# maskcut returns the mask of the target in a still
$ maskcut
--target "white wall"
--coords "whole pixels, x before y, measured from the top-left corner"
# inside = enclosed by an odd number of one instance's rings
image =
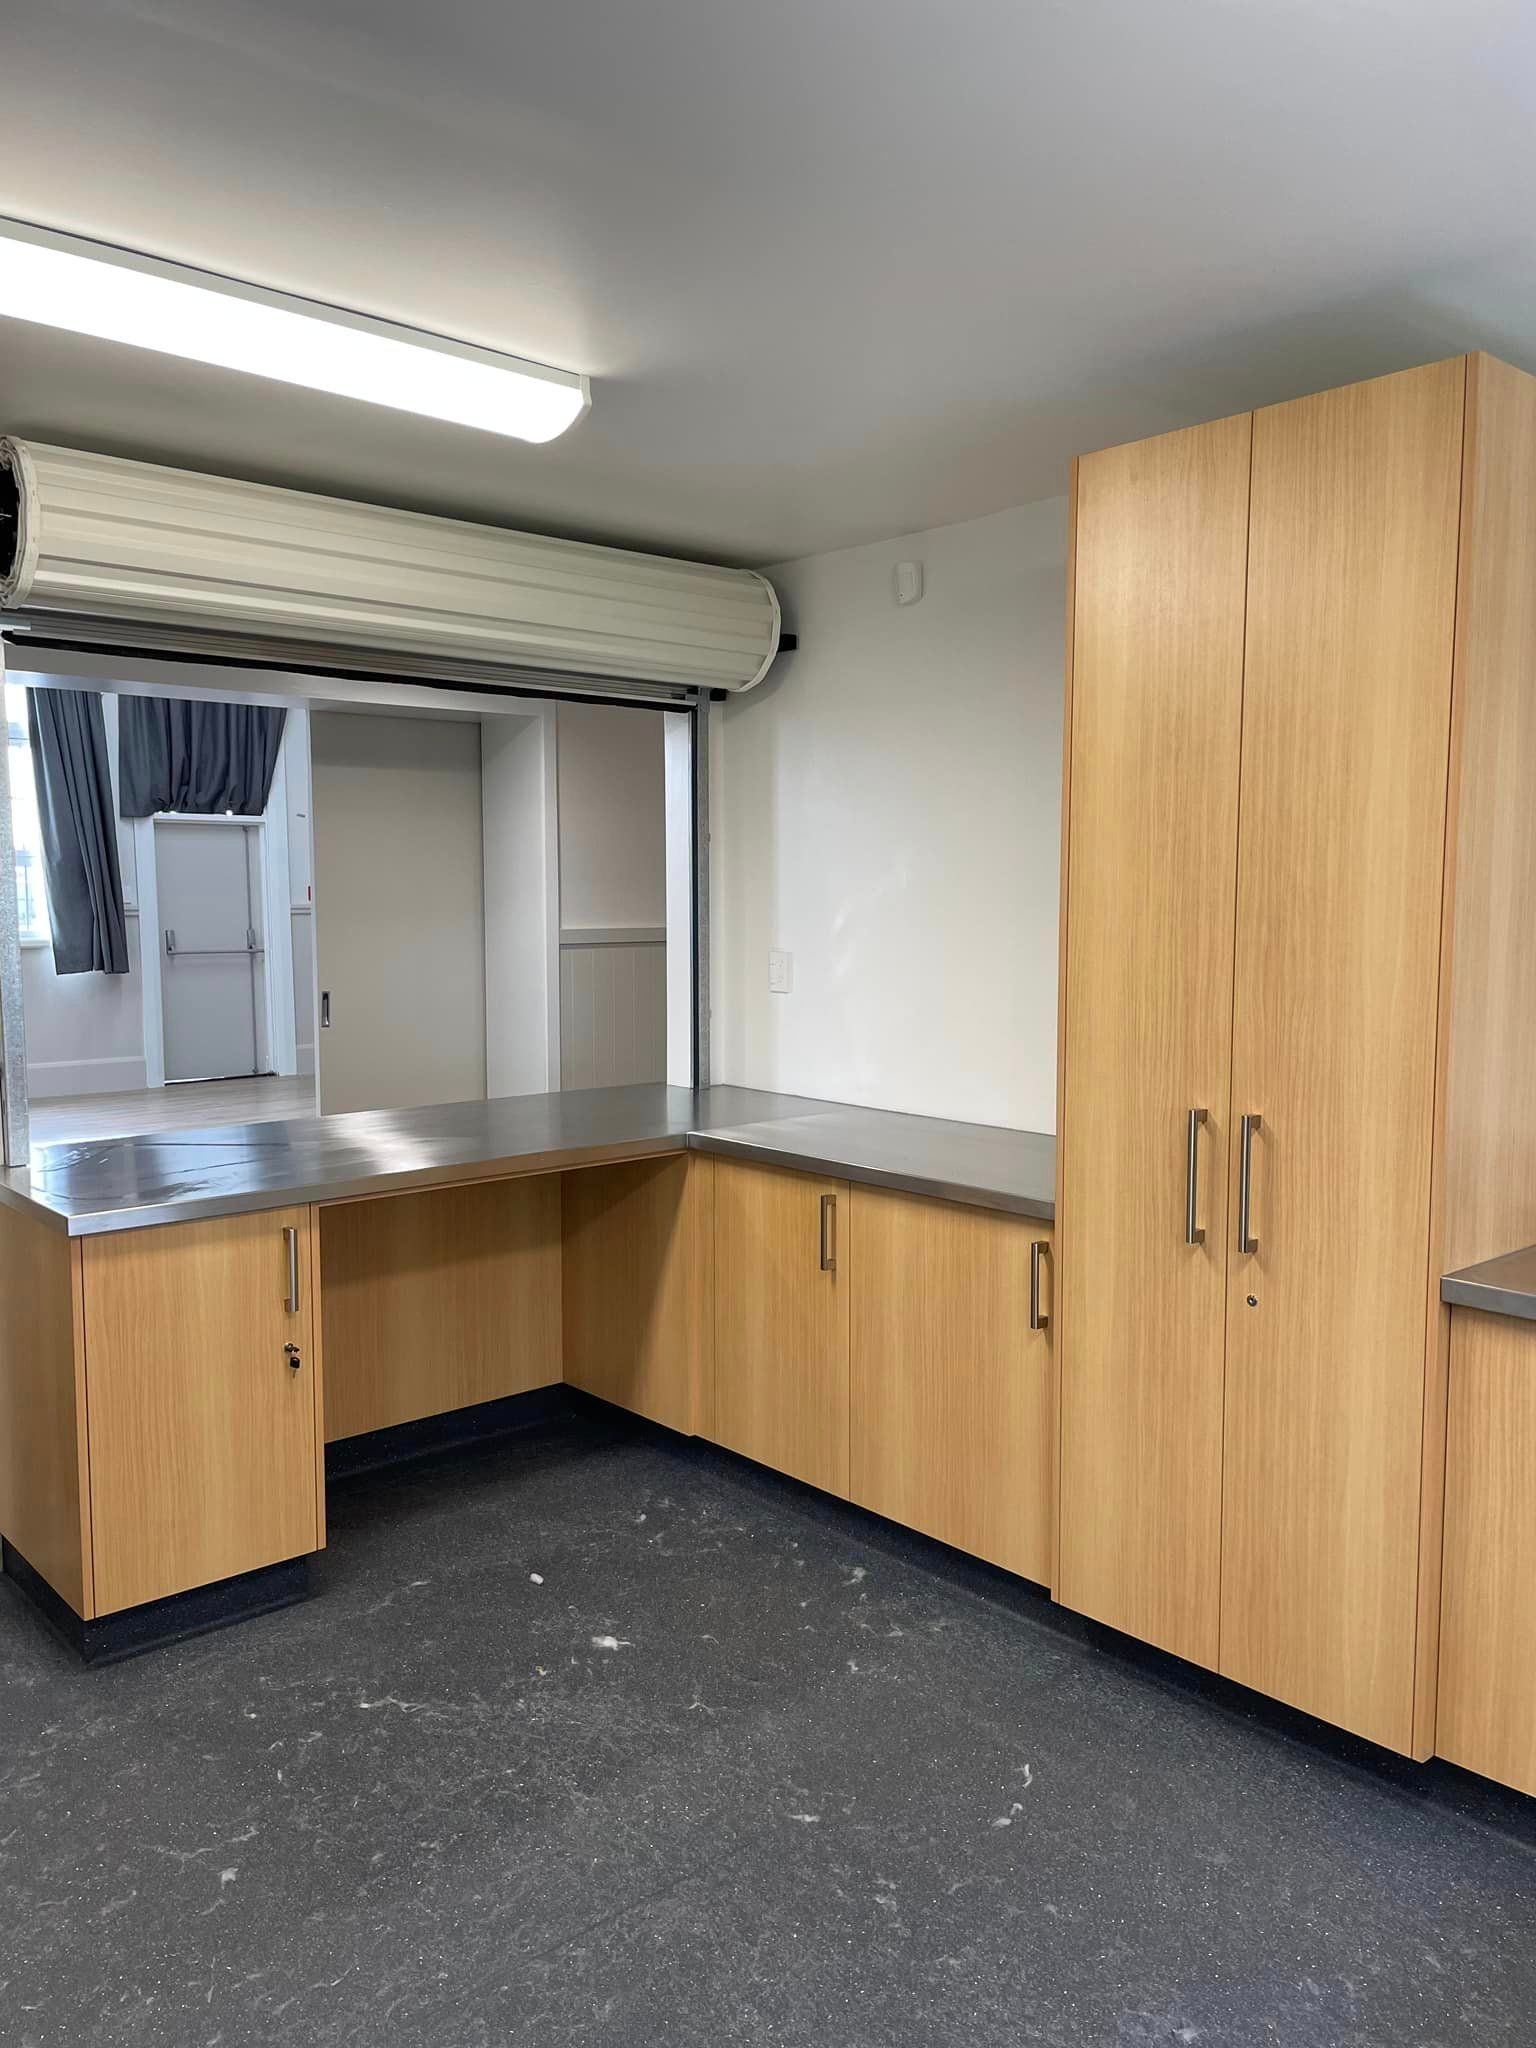
[[[481,762],[485,927],[486,1084],[490,1097],[540,1092],[559,1086],[558,854],[555,840],[556,780],[555,712],[546,711],[524,718],[503,715],[481,721]]]
[[[139,921],[136,912],[127,919],[130,972],[126,975],[56,975],[50,948],[28,944],[22,951],[23,1011],[27,1042],[28,1093],[39,1099],[62,1095],[132,1090],[145,1086],[145,1068]]]
[[[320,1113],[466,1101],[486,1095],[486,1036],[480,724],[366,713],[312,713],[315,909],[319,986],[333,993],[332,1027],[320,1034]]]
[[[560,1084],[567,1088],[621,1085],[667,1078],[668,915],[666,714],[594,704],[561,704],[558,713],[558,756],[561,944],[560,975]]]
[[[561,913],[562,928],[659,927],[666,923],[664,720],[660,713],[598,704],[566,703],[558,711]]]
[[[667,1082],[675,1087],[694,1084],[694,853],[693,722],[689,714],[664,713],[665,820],[667,941],[665,963],[666,999],[665,1037]]]
[[[1066,536],[1066,500],[1057,499],[893,541],[808,558],[768,570],[802,644],[756,689],[728,700],[717,719],[712,784],[713,1079],[899,1110],[1044,1131],[1054,1130],[1057,946]],[[924,563],[926,594],[910,608],[894,604],[893,565],[905,559]],[[769,949],[793,953],[793,993],[768,993]]]

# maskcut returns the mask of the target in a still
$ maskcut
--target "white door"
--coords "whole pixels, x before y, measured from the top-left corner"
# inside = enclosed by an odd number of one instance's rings
[[[484,854],[479,723],[391,715],[324,712],[311,721],[315,916],[320,997],[319,1080],[321,1114],[486,1099]]]
[[[259,829],[235,820],[159,821],[154,824],[166,1082],[249,1076],[267,1069]]]

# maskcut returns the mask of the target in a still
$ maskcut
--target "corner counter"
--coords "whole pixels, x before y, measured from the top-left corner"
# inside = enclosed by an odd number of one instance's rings
[[[1443,1277],[1440,1296],[1447,1304],[1536,1322],[1536,1245],[1469,1266]]]
[[[391,1439],[451,1416],[467,1429],[509,1427],[509,1415],[563,1383],[851,1495],[850,1437],[872,1496],[911,1523],[1039,1578],[1048,1570],[1050,1368],[1046,1287],[1055,1164],[1053,1139],[738,1088],[644,1086],[227,1127],[39,1149],[29,1169],[0,1176],[0,1526],[3,1566],[87,1658],[110,1657],[304,1596],[309,1558],[325,1544],[327,1444]],[[895,1319],[857,1404],[849,1302],[858,1295],[866,1334],[887,1310]],[[910,1499],[882,1477],[901,1431],[924,1445],[926,1487]],[[990,1486],[975,1455],[965,1488],[946,1490],[934,1475],[977,1444],[995,1461]],[[960,1317],[974,1318],[964,1372],[936,1369]],[[896,1398],[898,1336],[906,1346],[907,1407]]]
[[[0,1173],[0,1201],[76,1238],[274,1209],[297,1203],[324,1203],[699,1150],[717,1152],[1044,1220],[1054,1216],[1055,1140],[1046,1134],[961,1123],[731,1086],[687,1090],[658,1084],[501,1098],[486,1101],[251,1124],[38,1148],[30,1167]]]

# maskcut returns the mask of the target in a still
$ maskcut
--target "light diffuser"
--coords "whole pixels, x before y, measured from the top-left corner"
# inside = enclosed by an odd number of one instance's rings
[[[36,226],[0,218],[0,314],[534,442],[553,440],[585,412],[591,402],[586,376]]]

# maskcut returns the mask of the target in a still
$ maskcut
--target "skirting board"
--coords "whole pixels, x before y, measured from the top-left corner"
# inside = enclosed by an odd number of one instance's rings
[[[0,1568],[40,1614],[54,1633],[90,1667],[119,1661],[148,1650],[227,1627],[309,1598],[311,1590],[309,1556],[303,1556],[93,1620],[83,1620],[8,1541],[0,1540]]]
[[[55,1097],[143,1090],[147,1085],[145,1059],[140,1055],[70,1061],[29,1061],[27,1068],[29,1097],[39,1101]]]
[[[576,1394],[561,1381],[540,1388],[351,1437],[335,1439],[325,1447],[327,1482],[371,1472],[417,1458],[449,1451],[565,1418],[575,1412]]]

